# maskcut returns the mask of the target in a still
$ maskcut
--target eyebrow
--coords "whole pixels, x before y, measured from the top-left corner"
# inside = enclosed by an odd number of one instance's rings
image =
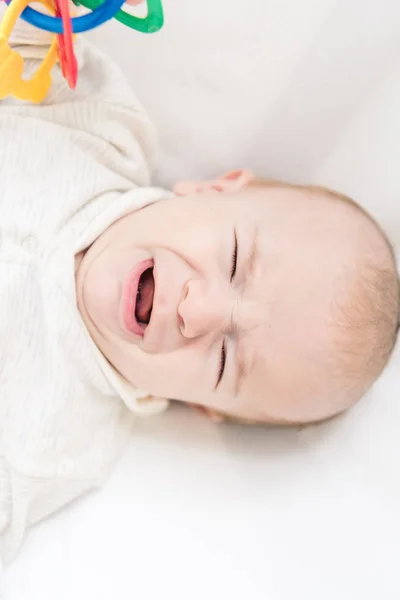
[[[243,344],[243,334],[236,328],[237,329],[238,345],[238,349],[236,353],[236,367],[235,371],[234,394],[235,398],[239,393],[242,385],[250,369],[248,362],[244,359]],[[259,232],[258,228],[256,228],[250,250],[245,263],[245,294],[254,275],[255,267],[259,259],[259,245],[258,247]]]

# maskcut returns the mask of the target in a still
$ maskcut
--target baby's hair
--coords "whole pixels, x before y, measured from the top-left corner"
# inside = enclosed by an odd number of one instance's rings
[[[382,251],[379,257],[371,256],[361,257],[357,264],[350,267],[347,285],[346,302],[337,302],[333,312],[333,321],[339,332],[338,338],[339,356],[336,375],[346,389],[359,386],[360,379],[366,382],[365,391],[380,374],[389,360],[399,334],[400,316],[400,286],[394,249],[385,233],[373,217],[351,198],[321,186],[288,184],[277,181],[257,179],[251,184],[257,186],[289,188],[328,199],[344,203],[370,223],[382,242]]]

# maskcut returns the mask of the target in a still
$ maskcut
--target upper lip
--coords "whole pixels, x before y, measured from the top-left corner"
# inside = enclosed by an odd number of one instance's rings
[[[149,323],[144,332],[142,339],[142,347],[145,352],[153,354],[161,353],[168,353],[180,349],[185,342],[180,326],[179,305],[184,293],[186,278],[182,276],[178,278],[169,264],[155,256],[153,258],[153,269],[154,289],[152,311]]]

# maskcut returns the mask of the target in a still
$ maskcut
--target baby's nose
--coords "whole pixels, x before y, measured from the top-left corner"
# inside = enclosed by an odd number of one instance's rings
[[[181,332],[187,338],[191,339],[206,335],[213,332],[220,331],[224,326],[227,320],[228,308],[228,301],[224,298],[221,290],[214,289],[205,282],[200,280],[191,280],[185,285],[183,298],[178,307],[178,312],[181,322]]]

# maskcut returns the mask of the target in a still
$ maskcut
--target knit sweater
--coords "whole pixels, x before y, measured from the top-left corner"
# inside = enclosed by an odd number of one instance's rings
[[[79,65],[79,81],[76,91],[69,90],[57,66],[53,71],[53,84],[49,95],[41,105],[33,105],[10,98],[0,102],[0,509],[0,557],[5,564],[12,559],[23,541],[26,528],[87,491],[102,484],[132,431],[132,415],[158,411],[164,408],[164,402],[143,403],[140,399],[146,394],[130,387],[100,353],[85,328],[77,308],[75,285],[75,255],[90,245],[108,226],[123,215],[166,196],[166,191],[149,187],[149,167],[155,148],[155,135],[151,123],[118,69],[110,60],[78,36],[76,47]],[[51,36],[20,22],[13,44],[26,60],[27,76],[34,71],[47,51]]]

